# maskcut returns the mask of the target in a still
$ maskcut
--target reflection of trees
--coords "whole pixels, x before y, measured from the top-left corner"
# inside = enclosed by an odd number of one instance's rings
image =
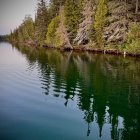
[[[102,55],[93,54],[87,53],[61,52],[54,50],[48,50],[42,49],[38,51],[34,48],[20,47],[16,47],[27,57],[30,67],[33,67],[37,62],[41,77],[42,87],[47,95],[52,94],[56,97],[60,97],[65,99],[64,105],[67,107],[69,100],[73,100],[76,95],[77,103],[80,110],[84,111],[84,115],[83,119],[87,122],[88,128],[87,135],[89,135],[91,130],[90,131],[92,122],[98,123],[99,129],[99,134],[101,138],[102,134],[102,129],[104,124],[111,124],[111,130],[110,134],[112,139],[127,139],[125,140],[133,139],[137,139],[139,135],[140,131],[140,70],[140,66],[138,58],[124,58],[120,56]],[[121,120],[120,117],[123,118],[123,128],[119,128],[119,124]]]

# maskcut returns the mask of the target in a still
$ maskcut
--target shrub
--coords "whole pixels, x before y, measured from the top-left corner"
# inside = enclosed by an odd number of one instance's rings
[[[131,27],[128,28],[130,28],[127,38],[126,43],[126,47],[125,48],[127,52],[136,53],[140,53],[140,24],[136,23],[133,24],[129,26]]]

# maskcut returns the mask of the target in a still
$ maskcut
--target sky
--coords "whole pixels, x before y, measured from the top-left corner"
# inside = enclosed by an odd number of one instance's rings
[[[0,0],[0,35],[2,35],[9,34],[11,29],[12,30],[13,30],[21,24],[26,14],[27,15],[31,15],[31,16],[34,20],[36,8],[37,6],[37,0]]]

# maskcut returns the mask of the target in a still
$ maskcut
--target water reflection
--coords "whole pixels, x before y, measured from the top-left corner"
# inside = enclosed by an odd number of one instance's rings
[[[41,75],[40,79],[42,86],[43,94],[49,95],[53,95],[55,97],[64,99],[64,105],[67,107],[70,101],[76,101],[78,107],[84,114],[83,118],[87,125],[87,137],[95,130],[91,130],[91,126],[97,123],[99,128],[99,137],[102,137],[103,133],[103,129],[110,129],[110,136],[112,140],[121,139],[127,140],[134,139],[138,139],[140,135],[140,60],[137,58],[124,58],[120,56],[103,55],[91,54],[86,52],[82,53],[70,52],[60,52],[56,50],[51,50],[39,49],[24,47],[17,46],[16,48],[25,55],[27,60],[29,64],[29,70],[31,70],[36,66]]]

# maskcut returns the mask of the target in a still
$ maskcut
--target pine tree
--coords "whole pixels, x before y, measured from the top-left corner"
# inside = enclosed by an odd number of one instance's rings
[[[17,39],[19,43],[21,43],[25,42],[25,35],[23,33],[23,28],[24,27],[20,26],[17,31],[18,33]]]
[[[90,42],[91,34],[90,36],[91,29],[92,31],[91,27],[93,23],[93,16],[95,13],[95,6],[96,8],[95,1],[93,0],[84,0],[84,5],[82,11],[82,17],[83,17],[80,24],[79,23],[79,27],[78,29],[76,38],[74,39],[74,43],[78,44],[76,45],[81,45],[86,44]]]
[[[100,0],[98,6],[97,5],[97,10],[95,15],[95,19],[94,26],[96,33],[96,40],[99,47],[104,47],[104,40],[103,33],[103,29],[105,22],[105,20],[107,12],[107,5],[105,4],[105,0]]]
[[[35,20],[35,38],[38,45],[41,46],[45,43],[44,42],[46,36],[47,28],[49,22],[48,18],[49,20],[49,17],[45,1],[43,0],[38,0],[38,5],[37,12]]]
[[[50,6],[49,13],[51,17],[51,19],[58,15],[59,13],[60,7],[63,6],[66,0],[50,0]]]
[[[30,41],[28,40],[33,41],[34,39],[34,23],[30,15],[26,15],[20,28],[21,28],[20,31],[21,29],[20,33],[21,31],[25,41]]]
[[[65,18],[65,23],[67,27],[67,29],[69,36],[69,37],[71,44],[73,40],[76,36],[78,28],[80,21],[81,16],[82,18],[82,12],[81,14],[83,0],[66,0],[65,7],[64,6]]]
[[[46,37],[46,44],[50,46],[54,46],[57,47],[58,38],[56,34],[57,29],[59,25],[60,20],[59,17],[60,16],[55,16],[57,17],[53,18],[48,27],[48,31]]]
[[[68,35],[66,28],[65,21],[64,11],[64,7],[63,5],[60,9],[59,16],[60,20],[59,27],[57,29],[56,33],[58,41],[56,42],[58,42],[57,45],[59,42],[59,46],[64,48],[67,49],[72,48],[72,47],[69,40]]]

